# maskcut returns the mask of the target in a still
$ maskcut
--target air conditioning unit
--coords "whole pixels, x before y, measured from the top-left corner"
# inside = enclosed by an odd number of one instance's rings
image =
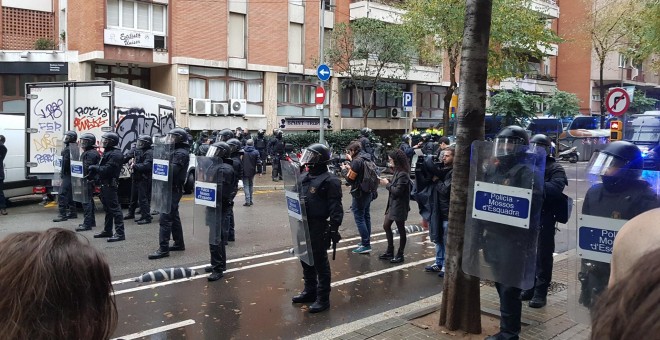
[[[391,107],[393,108],[389,108],[388,112],[390,120],[391,119],[397,119],[401,118],[402,111],[401,108],[395,107]]]
[[[211,112],[211,100],[209,99],[190,98],[189,101],[189,107],[190,111],[192,114],[201,115],[209,115]]]
[[[230,112],[232,115],[241,116],[245,116],[247,107],[247,103],[246,99],[231,99],[230,102]]]
[[[229,107],[227,103],[213,102],[211,104],[211,115],[216,116],[227,116],[229,113]]]

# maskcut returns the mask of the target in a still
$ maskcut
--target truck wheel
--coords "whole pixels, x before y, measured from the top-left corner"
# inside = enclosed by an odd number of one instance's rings
[[[188,175],[186,182],[184,186],[184,193],[186,194],[190,194],[193,192],[194,188],[195,179],[194,172],[190,172]]]
[[[571,157],[570,155],[569,162],[572,163],[576,163],[578,162],[578,158],[577,155],[572,155]]]

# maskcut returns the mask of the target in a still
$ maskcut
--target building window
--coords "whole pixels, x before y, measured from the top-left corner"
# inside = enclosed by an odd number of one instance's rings
[[[236,13],[229,13],[229,28],[228,51],[228,56],[236,58],[245,58],[245,39],[246,41],[245,28],[246,17],[244,14]]]
[[[303,116],[318,117],[318,111],[315,106],[315,94],[317,83],[315,77],[296,75],[279,75],[277,89],[278,111],[278,115],[283,116]],[[325,100],[326,106],[329,102],[329,96],[331,91],[326,91],[326,98]]]
[[[96,64],[94,70],[94,74],[95,80],[112,80],[136,86],[143,88],[150,89],[150,69],[134,67]]]
[[[124,0],[107,0],[107,24],[108,28],[118,28],[152,32],[155,34],[166,35],[167,10],[164,5]]]
[[[417,92],[416,102],[417,110],[417,118],[438,119],[443,119],[444,103],[444,96],[445,90],[443,87],[437,86],[417,85]]]
[[[39,75],[23,74],[19,75],[9,74],[2,74],[0,77],[0,112],[10,113],[8,112],[22,113],[26,113],[25,100],[25,83],[40,82],[67,81],[67,75]]]
[[[623,54],[619,54],[619,58],[618,67],[621,68],[626,68],[627,63],[627,59]]]
[[[303,64],[303,25],[295,23],[290,23],[289,28],[288,55],[289,63],[298,64]]]
[[[189,90],[189,97],[193,98],[210,99],[216,102],[223,102],[228,103],[232,99],[247,99],[247,114],[252,115],[263,115],[263,72],[231,70],[197,67],[190,67]]]
[[[344,88],[342,91],[342,96],[341,100],[342,104],[341,113],[342,117],[349,118],[363,118],[363,111],[360,104],[361,102],[359,95],[362,90],[362,99],[368,103],[371,100],[367,97],[373,93],[370,88],[361,89],[351,88]],[[369,115],[370,118],[387,118],[389,113],[392,108],[398,108],[399,112],[403,113],[402,117],[404,117],[405,113],[401,112],[402,104],[401,96],[390,93],[377,92],[373,92],[374,97],[372,101],[373,105]],[[406,84],[398,84],[398,85],[402,92],[406,89]]]

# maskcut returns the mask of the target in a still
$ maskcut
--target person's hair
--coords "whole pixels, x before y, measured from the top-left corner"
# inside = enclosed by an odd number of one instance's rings
[[[253,139],[249,139],[246,141],[246,145],[249,146],[254,146],[254,142]]]
[[[599,298],[592,312],[592,328],[591,339],[619,339],[623,340],[630,339],[644,339],[653,334],[660,334],[660,310],[657,305],[660,300],[660,247],[642,256],[631,268],[626,277],[622,279],[606,290]]]
[[[439,138],[438,143],[440,144],[445,143],[443,144],[450,145],[451,143],[451,142],[449,138],[445,136]]]
[[[352,141],[347,147],[346,151],[347,150],[351,152],[358,153],[362,150],[361,143],[358,141]]]
[[[42,232],[24,232],[11,234],[0,242],[0,308],[3,312],[3,317],[0,321],[0,333],[3,339],[108,339],[117,326],[117,312],[113,292],[109,267],[103,255],[89,244],[88,240],[82,240],[72,231],[59,228],[53,228]]]
[[[4,135],[0,135],[0,142],[3,142],[3,144],[6,140]]]
[[[455,147],[448,147],[442,152],[449,152],[453,155],[451,156],[455,156]]]
[[[402,171],[408,173],[410,172],[410,166],[409,161],[407,157],[403,151],[399,149],[394,149],[396,150],[391,151],[388,156],[393,160],[394,168],[395,171]]]

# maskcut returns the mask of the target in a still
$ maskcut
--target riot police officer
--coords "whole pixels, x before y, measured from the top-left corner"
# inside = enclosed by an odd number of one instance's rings
[[[411,143],[411,139],[410,135],[406,134],[405,134],[401,136],[401,141],[399,145],[399,149],[402,150],[407,157],[409,162],[412,162],[412,159],[414,154],[414,150],[410,144]]]
[[[137,199],[140,209],[141,217],[137,220],[137,224],[140,225],[148,224],[152,222],[152,218],[150,212],[151,185],[153,160],[153,152],[151,148],[152,142],[152,137],[148,135],[139,135],[137,142],[137,149],[140,152],[136,152],[132,168],[134,179],[133,185],[137,187]]]
[[[128,207],[128,212],[123,218],[124,220],[135,219],[135,212],[138,206],[138,181],[136,172],[131,172],[131,182],[130,199]],[[143,152],[139,149],[134,144],[131,149],[124,154],[123,159],[123,164],[128,164],[129,169],[132,169],[134,163],[136,158]]]
[[[636,145],[625,141],[616,141],[607,145],[600,153],[589,171],[593,175],[601,177],[603,183],[598,183],[589,188],[585,196],[582,208],[582,214],[613,219],[629,220],[646,211],[660,207],[660,201],[648,182],[642,179],[643,161],[642,153]],[[578,277],[581,285],[579,303],[587,307],[592,307],[597,298],[607,286],[610,275],[610,263],[583,259]]]
[[[102,135],[102,145],[104,148],[104,152],[98,165],[89,166],[90,174],[95,174],[97,180],[101,186],[101,201],[104,207],[105,212],[104,231],[94,235],[94,238],[108,238],[107,242],[115,242],[125,240],[124,224],[123,216],[119,202],[118,195],[118,183],[123,161],[123,155],[118,147],[120,140],[119,134],[113,132],[108,132]],[[115,234],[112,234],[113,222],[114,220]]]
[[[259,152],[262,163],[259,165],[257,165],[257,172],[261,175],[266,174],[267,146],[268,142],[265,137],[265,130],[261,129],[257,133],[257,137],[254,141],[255,148]]]
[[[524,292],[521,297],[522,301],[531,300],[528,305],[533,308],[540,308],[546,305],[546,298],[552,277],[553,259],[553,255],[555,248],[556,216],[556,203],[562,201],[561,195],[568,182],[565,171],[561,165],[556,162],[551,151],[552,143],[551,139],[545,135],[541,134],[537,134],[532,137],[530,141],[530,146],[544,148],[546,155],[544,178],[544,198],[541,213],[541,228],[539,232],[537,251],[537,261],[535,287]]]
[[[81,156],[81,158],[83,165],[83,173],[85,178],[89,178],[90,173],[89,168],[90,166],[99,164],[101,157],[100,153],[96,149],[96,137],[91,133],[85,133],[80,136],[81,147],[85,150]],[[88,180],[83,183],[87,187],[83,189],[88,193],[88,201],[83,203],[84,215],[83,223],[79,225],[76,231],[87,231],[96,226],[95,213],[95,206],[93,197],[94,185],[93,181]]]
[[[234,172],[236,177],[234,183],[233,182],[234,193],[231,199],[232,202],[228,209],[227,219],[228,227],[227,226],[228,234],[226,240],[227,241],[231,242],[235,241],[235,225],[233,208],[234,204],[234,199],[238,190],[238,181],[242,178],[243,174],[243,168],[241,156],[242,149],[241,151],[242,144],[238,139],[232,138],[227,141],[227,143],[230,147],[231,151],[230,158]]]
[[[236,193],[233,184],[237,179],[233,166],[233,162],[230,157],[231,152],[231,148],[226,142],[217,142],[210,147],[206,157],[215,157],[220,161],[208,169],[209,174],[208,178],[213,179],[217,184],[222,185],[218,201],[221,205],[221,212],[219,217],[216,208],[206,208],[206,223],[209,227],[209,245],[211,260],[211,266],[205,268],[205,271],[211,273],[207,279],[210,281],[217,281],[225,275],[223,273],[226,269],[226,249],[225,244],[228,233],[226,220],[229,212],[233,205],[233,197]]]
[[[373,130],[367,127],[365,127],[360,130],[360,135],[358,139],[361,145],[362,150],[371,156],[371,159],[373,162],[374,158],[374,149],[369,138]]]
[[[234,133],[231,129],[225,128],[217,132],[217,136],[215,141],[220,141],[227,142],[229,139],[234,138],[235,138],[235,134]]]
[[[331,242],[337,243],[341,239],[339,228],[343,220],[342,194],[340,180],[328,171],[327,165],[331,157],[331,151],[326,145],[316,143],[309,146],[301,158],[301,165],[307,167],[307,172],[303,173],[300,178],[301,188],[301,199],[304,199],[314,264],[311,266],[302,261],[304,284],[304,290],[292,298],[292,303],[313,303],[309,308],[310,313],[322,312],[330,307],[329,297],[331,289],[331,274],[327,251]]]
[[[187,171],[189,163],[189,152],[188,137],[186,131],[180,128],[176,128],[171,130],[167,133],[168,139],[171,139],[174,145],[174,150],[170,157],[170,163],[172,174],[172,186],[171,207],[169,213],[161,213],[160,218],[159,245],[159,249],[147,257],[150,259],[157,259],[169,256],[169,251],[181,251],[185,250],[183,230],[179,213],[179,203],[183,193],[183,188],[187,175]],[[175,245],[169,246],[170,237],[173,239]]]
[[[72,192],[70,144],[71,143],[76,143],[77,139],[77,133],[74,131],[66,131],[63,142],[65,146],[61,152],[62,161],[60,173],[61,175],[61,185],[58,194],[58,216],[52,222],[61,222],[77,218],[77,214]]]
[[[273,168],[272,175],[272,180],[276,182],[282,179],[282,175],[281,171],[280,162],[283,158],[285,153],[285,148],[286,144],[283,138],[283,132],[279,129],[274,131],[274,138],[271,138],[268,144],[268,152],[272,159],[272,164]]]

